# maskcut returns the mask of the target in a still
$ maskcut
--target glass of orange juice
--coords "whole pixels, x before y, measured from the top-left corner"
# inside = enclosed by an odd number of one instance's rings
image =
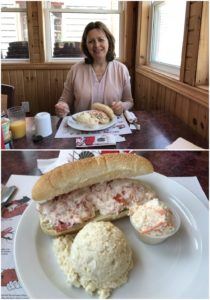
[[[17,107],[12,107],[8,109],[7,108],[7,113],[10,120],[10,131],[11,129],[13,139],[18,139],[24,137],[26,134],[26,127],[25,112],[21,106],[15,106]]]

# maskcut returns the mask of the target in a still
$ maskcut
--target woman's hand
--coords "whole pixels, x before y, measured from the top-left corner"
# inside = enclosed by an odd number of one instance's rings
[[[115,102],[117,101],[113,101],[112,104],[111,109],[112,107],[113,112],[117,115],[121,115],[123,112],[123,105],[121,101]]]
[[[68,104],[62,101],[59,101],[55,106],[55,111],[57,116],[62,118],[64,117],[70,112]]]

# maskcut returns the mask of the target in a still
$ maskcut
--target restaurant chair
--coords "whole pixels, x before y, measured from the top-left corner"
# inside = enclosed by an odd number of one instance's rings
[[[3,111],[6,112],[7,108],[14,106],[15,92],[15,87],[10,85],[5,84],[1,84],[1,114]]]

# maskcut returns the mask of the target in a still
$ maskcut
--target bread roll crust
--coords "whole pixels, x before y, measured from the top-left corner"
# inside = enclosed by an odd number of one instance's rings
[[[111,120],[113,120],[115,116],[113,110],[108,106],[104,104],[100,103],[93,103],[91,109],[93,109],[105,112]]]
[[[68,193],[74,190],[92,185],[98,183],[116,179],[133,177],[150,173],[154,171],[151,162],[143,157],[133,154],[118,153],[120,154],[106,154],[95,157],[91,157],[62,165],[47,173],[41,176],[35,184],[32,190],[32,198],[36,201],[45,201],[50,200],[59,195]]]

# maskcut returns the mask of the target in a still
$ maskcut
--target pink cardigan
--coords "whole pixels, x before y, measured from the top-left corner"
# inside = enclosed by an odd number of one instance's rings
[[[92,103],[97,102],[103,103],[107,105],[111,106],[113,101],[122,101],[124,110],[132,108],[133,104],[133,100],[131,92],[130,78],[128,70],[126,66],[118,61],[114,60],[114,61],[109,62],[106,70],[101,80],[99,82],[94,71],[91,65],[83,62],[79,62],[72,66],[71,70],[68,72],[61,98],[59,100],[65,102],[69,104],[70,110],[73,106],[74,113],[90,109]]]

